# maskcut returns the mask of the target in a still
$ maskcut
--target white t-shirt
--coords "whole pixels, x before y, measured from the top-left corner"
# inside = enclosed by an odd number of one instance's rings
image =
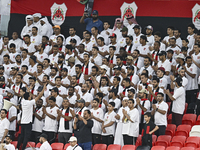
[[[114,102],[115,104],[115,109],[117,109],[117,112],[121,106],[121,100],[117,98],[116,99],[112,100],[114,99],[110,99],[109,102],[110,104],[110,102]]]
[[[109,29],[105,30],[105,28],[100,34],[104,39],[105,44],[108,45],[109,45],[110,41],[109,36],[106,32],[109,32],[110,35],[112,33],[112,29],[107,28]]]
[[[145,100],[145,101],[140,101],[141,106],[143,103],[144,102],[144,108],[148,109],[147,110],[146,112],[150,112],[150,101],[149,100]],[[142,110],[140,107],[140,106],[136,106],[138,107],[139,115],[139,121],[141,124]],[[143,120],[143,123],[145,123],[145,120]]]
[[[6,118],[5,118],[2,120],[1,118],[0,123],[0,140],[1,140],[3,136],[6,129],[9,130],[9,127],[10,123],[8,119]]]
[[[38,119],[35,115],[34,121],[32,125],[32,131],[40,132],[41,134],[44,122],[42,119],[41,121],[39,120]],[[39,115],[41,118],[43,114],[42,107],[40,109],[36,111],[37,115]]]
[[[35,104],[35,99],[31,100],[25,100],[24,97],[21,101],[22,109],[22,113],[21,124],[28,124],[32,122],[33,112],[33,107]]]
[[[177,88],[174,92],[173,98],[175,99],[172,104],[172,112],[179,114],[183,114],[185,109],[185,89],[182,87],[178,87],[180,88]]]
[[[147,45],[150,46],[155,42],[154,40],[154,36],[152,35],[148,37],[147,35],[147,42],[148,40]]]
[[[186,73],[185,72],[186,77],[188,80],[188,82],[186,90],[191,90],[198,89],[197,78],[198,77],[197,66],[194,64],[193,64],[188,68],[186,63],[185,67],[186,66],[187,71],[191,73],[191,74],[195,74],[195,77],[193,78]]]
[[[117,43],[121,46],[119,47],[124,47],[126,44],[126,38],[123,37],[119,39]]]
[[[59,106],[57,107],[61,107],[63,100],[63,98],[62,97],[58,95],[56,98],[56,104]],[[66,93],[67,93],[67,92],[66,91]]]
[[[31,43],[33,43],[35,45],[39,45],[42,41],[42,36],[38,35],[34,36],[33,35],[29,38],[31,39]]]
[[[50,144],[49,145],[48,141],[46,141],[40,146],[40,150],[52,150],[52,148]]]
[[[65,119],[62,117],[61,116],[59,123],[59,127],[58,132],[71,133],[72,133],[72,127],[73,119],[67,122],[69,122],[69,129],[65,129]],[[66,111],[66,109],[62,109],[64,110],[60,110],[62,111],[62,115],[65,115],[66,117],[65,113]],[[68,117],[72,117],[72,115],[70,111],[69,110],[68,116],[67,114]],[[73,110],[71,107],[70,109],[73,111]]]
[[[45,131],[57,132],[57,119],[54,120],[49,117],[46,115],[45,117],[45,121],[43,129]],[[57,118],[58,114],[57,113],[57,109],[59,109],[59,108],[55,106],[55,107],[52,108],[48,107],[46,108],[46,112],[52,115]]]
[[[65,45],[65,37],[61,34],[57,35],[53,34],[55,35],[50,36],[49,40],[51,40],[55,43],[57,43],[57,39],[55,39],[59,36],[62,36],[63,38],[63,45]]]
[[[71,145],[69,145],[66,150],[82,150],[82,149],[78,144],[76,147],[76,144],[73,148]]]
[[[22,46],[23,48],[28,50],[28,53],[31,53],[36,51],[34,46],[35,46],[32,42],[29,46],[23,42]]]
[[[137,36],[135,34],[133,37],[133,41],[134,49],[137,49],[140,45],[140,36],[144,34],[141,34]]]
[[[69,101],[69,103],[75,105],[77,98],[77,97],[78,96],[74,95],[71,97],[68,96],[67,98]]]
[[[92,49],[94,43],[91,41],[89,43],[83,42],[82,44],[86,45],[85,46],[85,50],[89,52],[93,50]]]
[[[22,45],[23,41],[20,39],[18,38],[14,40],[13,39],[9,40],[8,48],[9,46],[10,48],[10,44],[13,43],[16,45],[16,51],[19,52],[20,52],[20,48]]]
[[[137,109],[135,107],[134,109],[127,111],[127,113],[130,117],[130,119],[134,122],[132,122],[125,118],[124,123],[123,121],[123,126],[122,133],[123,135],[127,135],[133,137],[138,137],[139,133],[139,113]]]
[[[87,92],[83,95],[83,93],[81,91],[80,98],[83,98],[85,101],[86,102],[92,103],[90,102],[94,99],[93,98],[92,94],[91,94]],[[91,107],[91,105],[90,105],[86,108],[90,109]]]
[[[48,58],[48,55],[47,54],[43,52],[42,54],[39,54],[39,52],[37,52],[34,54],[40,62],[43,62],[45,58]]]
[[[167,116],[168,104],[166,102],[162,101],[159,105],[159,103],[155,104],[158,109],[166,111],[166,113],[164,115],[160,113],[157,111],[156,111],[154,116],[155,124],[158,125],[163,125],[167,126]]]
[[[195,34],[192,35],[188,35],[187,38],[189,42],[188,45],[189,48],[192,48],[195,42],[195,40],[194,36]]]
[[[8,119],[9,119],[13,117],[17,117],[17,110],[13,105],[12,108],[11,106],[9,110]],[[16,131],[16,118],[14,121],[10,122],[9,131]]]
[[[57,53],[54,57],[54,54],[49,55],[49,59],[51,64],[58,63],[58,57],[59,53]]]
[[[15,146],[14,145],[9,143],[10,144],[7,144],[3,147],[7,150],[15,150]]]
[[[79,36],[75,35],[73,37],[71,36],[67,37],[66,40],[65,44],[70,44],[70,40],[73,39],[75,39],[77,43],[76,44],[77,47],[79,45],[81,40]]]
[[[101,136],[102,131],[101,127],[102,125],[103,124],[98,121],[94,119],[92,119],[93,121],[92,133],[95,134],[100,134]],[[93,117],[94,116],[102,120],[103,120],[104,114],[103,110],[100,108],[96,109],[98,110],[91,109],[91,113],[93,113]]]
[[[116,120],[115,115],[116,117],[116,114],[113,110],[109,115],[108,112],[105,114],[103,121],[104,121],[104,125],[105,125],[111,122],[115,122]],[[106,132],[107,133],[104,133],[102,132],[103,137],[105,134],[105,136],[108,135],[113,135],[114,137],[115,129],[115,123],[112,123],[114,124],[110,126],[105,128]]]

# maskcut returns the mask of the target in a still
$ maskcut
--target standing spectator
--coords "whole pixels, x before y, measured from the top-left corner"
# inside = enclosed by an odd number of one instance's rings
[[[22,41],[19,37],[18,39],[18,33],[17,32],[13,32],[12,34],[12,38],[13,39],[9,40],[8,47],[9,45],[9,48],[11,43],[15,44],[16,48],[16,51],[19,52],[20,52],[20,48],[22,45]]]
[[[1,143],[3,143],[6,136],[8,134],[10,122],[9,121],[6,117],[8,112],[7,111],[6,109],[1,109],[1,113],[0,128],[0,137]]]
[[[85,110],[84,113],[83,117],[79,114],[80,115],[76,116],[74,123],[74,130],[79,130],[78,138],[78,142],[80,146],[81,146],[83,150],[91,150],[92,140],[92,132],[91,130],[93,126],[93,121],[89,118],[91,117],[91,113],[90,110]]]
[[[84,12],[84,13],[80,20],[80,23],[85,23],[86,25],[86,30],[90,32],[91,32],[91,28],[95,26],[96,27],[97,27],[100,32],[103,30],[103,22],[102,21],[98,19],[98,11],[97,10],[93,10],[92,14],[92,18],[86,18],[87,14],[87,12]]]
[[[188,47],[188,48],[192,49],[195,42],[194,34],[195,36],[194,32],[195,28],[194,24],[189,24],[188,26],[188,30],[187,30],[189,35],[187,36],[188,42],[189,40]]]
[[[164,91],[169,97],[173,102],[172,107],[172,124],[176,124],[174,125],[179,126],[181,123],[182,125],[182,119],[185,108],[185,90],[183,86],[182,88],[182,78],[178,77],[179,78],[176,78],[175,82],[177,89],[175,90],[173,95],[172,96],[168,89],[167,91],[164,88]]]
[[[154,115],[155,124],[159,127],[159,131],[158,129],[155,133],[157,136],[164,135],[165,135],[165,132],[167,124],[167,116],[168,104],[162,100],[164,99],[164,94],[159,92],[157,94],[157,104],[153,104],[152,106],[153,110],[151,113],[153,115]]]
[[[115,125],[116,117],[115,119],[116,113],[114,112],[115,104],[114,102],[110,102],[108,105],[108,111],[105,115],[104,118],[104,122],[102,124],[102,143],[106,144],[107,146],[111,144],[113,144],[114,140]]]
[[[23,28],[21,32],[21,38],[22,38],[26,35],[27,35],[31,36],[32,34],[33,20],[33,16],[31,15],[27,15],[25,19],[26,23],[26,24]]]
[[[69,107],[69,100],[65,99],[64,99],[62,104],[63,108],[61,110],[57,110],[58,115],[57,117],[57,121],[59,121],[58,138],[59,143],[63,143],[65,146],[66,142],[67,144],[69,139],[72,135],[72,113],[73,109]]]

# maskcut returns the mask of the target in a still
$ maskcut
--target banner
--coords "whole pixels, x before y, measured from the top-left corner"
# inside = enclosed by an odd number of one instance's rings
[[[199,31],[200,29],[200,5],[196,3],[194,7],[192,9],[192,21],[195,26]]]
[[[123,20],[127,18],[128,17],[134,16],[132,17],[136,18],[136,12],[138,7],[137,6],[135,3],[136,2],[128,3],[124,2],[120,8],[121,12],[121,17]]]

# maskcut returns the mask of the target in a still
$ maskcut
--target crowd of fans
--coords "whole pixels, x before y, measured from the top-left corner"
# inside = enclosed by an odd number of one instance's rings
[[[183,38],[179,29],[170,26],[166,29],[168,34],[162,41],[160,31],[153,31],[153,27],[149,24],[145,29],[146,33],[141,33],[141,27],[131,15],[124,20],[117,18],[113,28],[111,29],[109,21],[102,22],[98,17],[98,11],[94,10],[91,18],[86,18],[85,12],[79,21],[86,24],[86,30],[83,31],[83,40],[78,36],[74,27],[69,28],[69,37],[64,37],[61,32],[61,27],[57,25],[52,27],[47,18],[38,13],[26,16],[26,24],[20,34],[13,32],[11,40],[6,36],[2,37],[0,43],[0,108],[3,108],[4,99],[9,101],[16,105],[7,110],[1,109],[0,134],[1,144],[7,136],[13,140],[18,139],[17,149],[23,143],[22,150],[24,150],[28,141],[47,143],[54,143],[58,134],[58,142],[65,144],[69,142],[72,143],[78,141],[79,147],[76,143],[71,145],[71,149],[78,150],[82,148],[84,150],[90,150],[91,146],[99,143],[127,145],[134,144],[139,134],[143,134],[142,145],[151,145],[151,136],[147,136],[155,133],[157,136],[164,135],[167,124],[168,105],[166,102],[172,101],[171,110],[173,124],[180,125],[185,108],[185,102],[198,116],[200,112],[200,102],[197,98],[200,68],[200,34],[194,34],[195,26],[191,23],[185,28],[188,32],[188,36]]]

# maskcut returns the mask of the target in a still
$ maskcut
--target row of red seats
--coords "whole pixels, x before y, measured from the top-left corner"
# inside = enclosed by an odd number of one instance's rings
[[[179,135],[185,136],[188,137],[189,136],[189,132],[191,131],[192,126],[190,125],[184,125],[186,124],[179,125],[176,129],[176,125],[172,124],[168,124],[166,128],[166,130],[165,134],[168,135],[172,136],[172,137],[176,135],[176,136]]]
[[[166,102],[168,105],[168,114],[170,114],[171,108],[171,102]],[[188,106],[188,103],[185,103],[185,107],[184,114],[186,114]]]
[[[153,146],[151,150],[200,150],[200,148],[196,148],[196,149],[192,147],[182,147],[182,148],[174,146],[170,146],[166,148],[163,146]]]

